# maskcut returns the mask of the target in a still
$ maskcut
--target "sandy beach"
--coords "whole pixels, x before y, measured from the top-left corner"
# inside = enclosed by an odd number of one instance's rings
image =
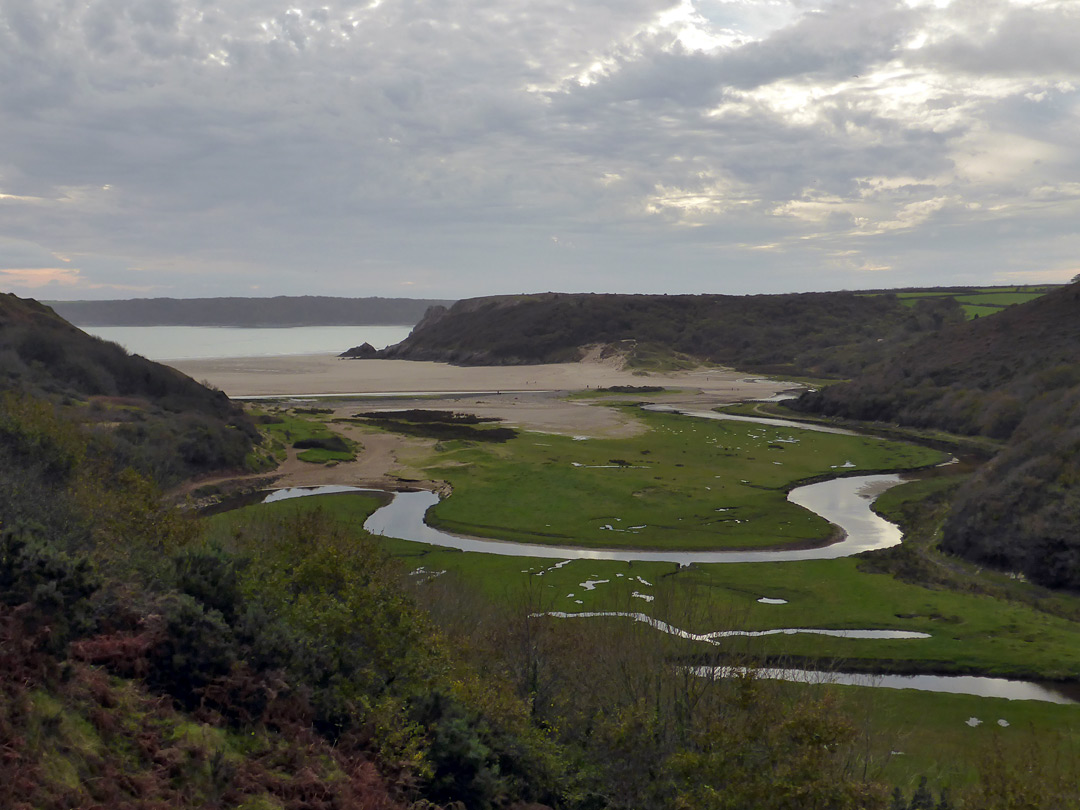
[[[582,390],[623,385],[646,385],[699,389],[723,402],[767,396],[786,386],[724,369],[710,369],[643,375],[621,369],[616,362],[601,361],[523,366],[465,367],[440,363],[396,360],[352,360],[329,355],[287,356],[172,361],[167,364],[236,398],[282,396],[413,394],[511,393]]]

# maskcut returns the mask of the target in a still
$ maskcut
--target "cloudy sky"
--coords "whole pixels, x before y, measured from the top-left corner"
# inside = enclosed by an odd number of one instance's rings
[[[457,297],[538,290],[744,293],[937,285],[1065,281],[1080,271],[1080,0],[324,0],[0,0],[0,290],[47,299],[303,294]]]

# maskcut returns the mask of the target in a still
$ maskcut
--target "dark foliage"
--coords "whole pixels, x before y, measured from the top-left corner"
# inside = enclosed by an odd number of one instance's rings
[[[416,423],[390,419],[371,419],[370,422],[393,432],[445,441],[453,440],[476,441],[499,443],[505,442],[516,437],[518,433],[515,429],[506,427],[490,428],[476,428],[467,424],[435,422]]]
[[[832,293],[744,296],[551,294],[482,298],[460,301],[451,308],[433,307],[405,341],[380,352],[381,357],[443,361],[467,365],[544,363],[580,360],[582,346],[627,341],[714,362],[766,370],[814,369],[820,373],[837,374],[881,355],[885,348],[918,333],[963,319],[956,301],[929,299],[912,308],[903,307],[894,296]]]
[[[871,366],[854,380],[804,395],[792,405],[797,409],[864,420],[893,422],[1007,440],[1005,449],[961,487],[945,527],[943,547],[969,559],[1026,575],[1039,583],[1054,587],[1080,588],[1080,456],[1080,285],[1074,284],[987,318],[944,329],[883,362]]]
[[[100,586],[86,558],[76,558],[56,549],[42,538],[41,527],[10,527],[0,529],[0,602],[12,607],[23,607],[22,619],[26,627],[34,631],[44,631],[48,641],[47,648],[53,651],[61,651],[71,639],[89,630],[93,625],[90,598]]]
[[[86,335],[37,302],[0,293],[0,386],[47,399],[76,411],[83,422],[99,426],[99,441],[113,444],[115,457],[167,485],[196,474],[226,468],[242,469],[258,433],[250,419],[220,391],[210,390],[171,368],[128,353],[117,345]]]
[[[473,414],[437,410],[412,409],[397,411],[375,411],[358,413],[355,418],[388,430],[404,434],[442,440],[460,440],[502,443],[518,436],[517,431],[508,427],[484,428],[474,426],[484,423],[502,421],[493,417],[479,417]]]
[[[323,437],[309,438],[298,440],[293,443],[293,447],[297,449],[321,449],[334,452],[341,452],[345,453],[350,452],[350,447],[347,441],[343,437],[336,435],[328,437]]]
[[[497,417],[480,417],[474,414],[453,412],[442,410],[416,409],[408,409],[396,411],[373,411],[356,413],[358,418],[389,419],[414,423],[440,423],[473,425],[488,422],[502,421]]]
[[[642,386],[626,385],[617,385],[598,389],[597,390],[601,392],[607,392],[629,394],[657,393],[665,390],[662,386],[640,385]]]

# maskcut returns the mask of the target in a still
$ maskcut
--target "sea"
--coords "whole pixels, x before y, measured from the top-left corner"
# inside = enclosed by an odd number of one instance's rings
[[[400,342],[411,332],[412,325],[392,326],[321,326],[249,328],[243,327],[155,326],[80,326],[87,333],[121,345],[130,352],[157,361],[289,355],[338,354],[366,342],[378,349]]]

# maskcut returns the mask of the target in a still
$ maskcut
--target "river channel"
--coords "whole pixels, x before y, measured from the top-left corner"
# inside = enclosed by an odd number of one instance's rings
[[[363,527],[370,533],[464,551],[532,558],[675,562],[680,565],[833,559],[900,544],[902,535],[898,527],[871,511],[872,501],[884,491],[911,477],[908,473],[846,476],[793,488],[787,499],[824,517],[843,531],[844,540],[819,548],[742,551],[683,551],[581,548],[492,540],[447,533],[425,523],[426,512],[440,500],[436,493],[421,491],[390,493],[393,500],[370,515]],[[793,669],[763,668],[758,676],[804,682],[820,682],[921,690],[1075,704],[1073,697],[1048,684],[975,676],[922,675],[909,676],[826,673]],[[833,631],[802,628],[761,632],[727,631],[701,635],[701,640],[714,641],[723,636],[806,632],[859,638],[892,637],[888,631]],[[713,419],[728,419],[827,432],[854,433],[824,426],[764,418],[735,417],[711,412],[681,412],[687,415]],[[373,491],[345,486],[287,488],[269,494],[263,502],[320,494]],[[620,616],[650,623],[663,632],[689,637],[685,632],[642,614],[580,614],[551,614],[559,618],[587,617],[599,615]],[[731,674],[722,667],[697,673],[706,676],[717,677]]]

